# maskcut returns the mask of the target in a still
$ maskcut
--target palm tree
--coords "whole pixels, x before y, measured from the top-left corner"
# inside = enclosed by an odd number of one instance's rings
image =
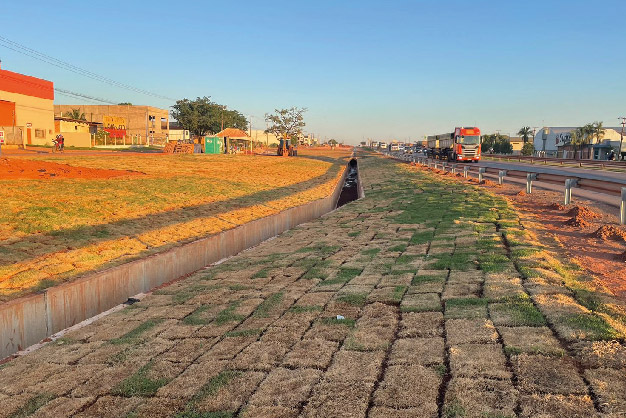
[[[585,128],[586,127],[580,127],[570,132],[570,143],[574,149],[574,159],[577,159],[577,148],[582,146],[586,144],[589,137]]]
[[[80,113],[80,108],[78,109],[72,109],[70,113],[70,111],[64,113],[63,116],[71,119],[80,120],[86,120],[85,113]]]
[[[528,126],[523,126],[518,132],[518,136],[519,134],[522,138],[524,143],[527,143],[529,138],[531,135],[532,131],[530,127]]]
[[[604,137],[605,131],[603,127],[603,122],[599,122],[597,121],[592,124],[589,125],[591,125],[592,137],[596,138],[596,143],[600,142]]]

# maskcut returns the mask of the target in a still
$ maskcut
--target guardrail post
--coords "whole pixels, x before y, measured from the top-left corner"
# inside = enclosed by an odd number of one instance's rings
[[[464,178],[467,178],[468,176],[469,167],[468,166],[464,166],[463,169],[463,174]]]
[[[457,164],[452,164],[451,167],[451,172],[452,174],[456,174],[456,170]]]
[[[486,171],[486,168],[482,167],[480,167],[479,170],[479,179],[478,177],[479,183],[482,183],[483,181],[483,175]]]
[[[527,176],[526,193],[531,194],[532,192],[532,184],[533,180],[536,180],[537,176],[536,174],[532,173],[528,173]]]
[[[505,175],[506,177],[506,170],[500,170],[498,174],[498,184],[501,185],[503,184],[503,179]]]
[[[442,162],[442,170],[445,171],[447,167],[447,162]]]
[[[565,184],[564,201],[564,205],[568,206],[571,202],[571,179],[565,179]]]
[[[621,194],[620,215],[620,224],[624,225],[625,223],[626,225],[626,187],[622,187],[621,190]]]

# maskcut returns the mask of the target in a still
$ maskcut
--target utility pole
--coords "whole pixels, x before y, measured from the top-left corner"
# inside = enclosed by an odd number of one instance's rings
[[[624,141],[624,125],[626,125],[626,117],[622,116],[616,119],[618,119],[622,122],[620,122],[622,125],[622,131],[620,135],[619,142],[619,151],[618,155],[619,159],[622,159],[622,144]]]
[[[251,139],[250,144],[251,151],[253,151],[253,147],[252,132],[251,121],[251,117],[250,115],[249,124],[249,134]]]

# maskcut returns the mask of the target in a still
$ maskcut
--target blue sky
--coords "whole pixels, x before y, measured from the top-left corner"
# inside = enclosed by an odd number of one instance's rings
[[[0,36],[114,80],[173,98],[206,96],[252,117],[253,128],[265,128],[264,114],[280,107],[308,107],[306,131],[354,144],[364,138],[414,140],[429,134],[449,131],[456,126],[477,124],[484,132],[514,133],[522,126],[573,126],[601,119],[608,126],[617,126],[617,117],[626,115],[626,25],[626,2],[620,1],[366,1],[248,1],[182,1],[176,2],[154,1],[60,2],[38,1],[8,2],[3,7],[3,23]],[[2,68],[52,80],[56,87],[113,101],[169,107],[173,102],[102,84],[1,47]],[[74,103],[78,101],[57,95],[58,103]]]

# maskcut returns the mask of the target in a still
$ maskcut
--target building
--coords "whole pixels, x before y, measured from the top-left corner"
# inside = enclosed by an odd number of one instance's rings
[[[6,144],[22,146],[30,144],[37,145],[50,144],[54,136],[54,87],[52,82],[45,80],[5,70],[0,69],[0,130],[4,131]]]
[[[510,136],[509,139],[512,149],[512,153],[515,155],[520,155],[524,144],[523,138],[522,137],[518,137]],[[529,136],[528,140],[529,142],[533,140]]]
[[[599,141],[594,138],[585,146],[576,150],[576,156],[574,156],[574,148],[571,144],[571,132],[579,127],[544,127],[536,133],[534,140],[535,154],[548,157],[591,159],[605,159],[612,148],[617,154],[620,146],[621,127],[606,127],[603,138]],[[626,152],[626,144],[622,144],[622,153]]]
[[[169,131],[168,142],[175,141],[186,141],[191,138],[189,130],[185,130],[178,122],[170,122],[169,127]]]
[[[54,117],[55,130],[55,134],[62,134],[65,140],[65,147],[92,147],[92,141],[93,135],[95,135],[101,124],[90,122],[84,120],[61,117]]]
[[[122,105],[54,105],[54,114],[58,117],[64,117],[66,113],[75,110],[84,115],[87,121],[102,124],[102,130],[106,132],[109,144],[113,143],[117,145],[145,145],[150,144],[163,145],[169,138],[169,110],[146,106]]]
[[[252,129],[250,132],[250,136],[255,142],[259,142],[263,144],[268,147],[274,144],[279,145],[279,139],[274,134],[270,133],[265,133],[265,130]]]

